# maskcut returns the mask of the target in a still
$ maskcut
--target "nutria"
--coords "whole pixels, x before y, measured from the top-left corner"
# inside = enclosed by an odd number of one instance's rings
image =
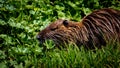
[[[59,19],[56,21],[52,23],[43,30],[42,31],[38,33],[37,38],[40,42],[41,43],[42,43],[46,40],[53,40],[54,42],[57,46],[67,44],[71,42],[72,42],[79,46],[83,45],[88,48],[92,48],[96,47],[100,48],[102,45],[106,45],[107,41],[112,40],[114,40],[120,42],[120,11],[118,10],[116,10],[108,8],[103,8],[105,9],[102,9],[94,11],[90,14],[84,17],[81,22],[76,22],[67,20]]]

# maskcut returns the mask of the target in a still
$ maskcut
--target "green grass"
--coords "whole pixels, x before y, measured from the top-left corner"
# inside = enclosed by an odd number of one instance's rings
[[[52,48],[54,47],[54,43],[50,42],[52,41],[45,42],[46,47],[47,45],[47,50],[43,51],[43,45],[39,45],[39,43],[37,39],[36,40],[36,36],[40,30],[44,29],[50,22],[54,21],[59,18],[72,20],[75,21],[79,21],[85,16],[92,12],[94,10],[102,8],[106,8],[110,7],[116,9],[120,9],[120,1],[116,0],[110,0],[112,1],[107,0],[103,1],[97,0],[89,0],[91,1],[83,0],[75,0],[77,1],[67,0],[62,1],[60,0],[53,0],[55,1],[49,0],[32,0],[34,1],[28,0],[0,0],[0,68],[119,68],[120,66],[120,44],[108,44],[108,46],[104,47],[101,49],[92,50],[88,50],[83,47],[78,47],[75,45],[70,44],[72,45],[71,46],[67,45],[68,47],[60,50],[56,48]],[[113,47],[113,46],[117,46],[118,47]]]
[[[50,51],[47,51],[44,53],[44,57],[38,65],[39,66],[45,68],[62,68],[60,67],[65,68],[119,68],[120,66],[120,54],[119,47],[115,48],[113,48],[113,45],[109,45],[106,47],[101,48],[103,49],[97,49],[97,48],[94,50],[87,50],[83,47],[79,48],[78,47],[74,45],[69,45],[67,49],[57,50],[59,49],[54,49]],[[119,43],[118,46],[120,46]]]
[[[105,47],[104,47],[101,49],[96,49],[95,51],[91,50],[87,50],[83,47],[80,48],[80,50],[77,46],[73,45],[70,45],[67,49],[63,49],[61,50],[57,49],[53,49],[43,52],[36,52],[38,51],[31,53],[24,53],[18,52],[13,55],[15,56],[10,56],[15,58],[9,58],[9,62],[8,60],[5,60],[9,63],[5,64],[7,62],[3,61],[0,64],[0,65],[4,67],[5,65],[7,68],[7,65],[18,68],[27,68],[31,67],[35,68],[33,67],[44,68],[119,68],[120,66],[120,52],[118,48],[117,46],[117,48],[113,48],[112,45]]]

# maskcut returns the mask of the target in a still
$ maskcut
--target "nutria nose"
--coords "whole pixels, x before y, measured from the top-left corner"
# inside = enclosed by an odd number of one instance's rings
[[[41,43],[42,45],[45,40],[40,36],[42,35],[37,35],[36,37],[39,41],[40,45]]]
[[[38,35],[35,37],[39,40],[40,40],[40,36]]]

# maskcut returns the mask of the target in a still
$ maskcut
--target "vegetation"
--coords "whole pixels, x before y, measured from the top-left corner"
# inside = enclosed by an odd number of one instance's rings
[[[105,1],[97,0],[89,0],[91,1],[85,0],[37,0],[0,0],[0,64],[1,68],[10,68],[8,67],[17,68],[65,68],[104,68],[116,68],[120,67],[120,55],[119,46],[120,44],[108,44],[108,46],[101,49],[96,49],[95,51],[89,50],[84,49],[83,47],[79,48],[75,45],[68,46],[68,48],[66,49],[58,50],[60,49],[55,49],[51,46],[54,46],[54,42],[53,44],[52,41],[47,41],[45,44],[47,45],[47,49],[49,49],[50,50],[43,51],[42,45],[39,45],[39,43],[36,38],[37,33],[44,28],[51,22],[59,18],[67,19],[76,21],[80,21],[83,17],[90,13],[94,10],[102,8],[106,8],[110,7],[116,9],[120,9],[120,1],[116,0],[103,0]],[[113,46],[118,46],[114,49]]]

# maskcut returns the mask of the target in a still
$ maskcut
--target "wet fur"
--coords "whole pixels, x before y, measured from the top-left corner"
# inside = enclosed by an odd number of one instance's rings
[[[111,9],[109,8],[104,8],[106,9],[102,9],[94,11],[90,14],[84,17],[81,22],[77,22],[69,21],[61,19],[59,19],[56,21],[52,23],[43,30],[40,32],[39,32],[37,37],[40,42],[42,43],[46,40],[50,40],[49,39],[54,41],[57,46],[67,44],[71,42],[77,44],[79,46],[83,45],[88,48],[92,48],[96,47],[101,48],[102,45],[106,45],[107,42],[111,40],[113,40],[119,42],[120,42],[120,11],[118,10]]]

